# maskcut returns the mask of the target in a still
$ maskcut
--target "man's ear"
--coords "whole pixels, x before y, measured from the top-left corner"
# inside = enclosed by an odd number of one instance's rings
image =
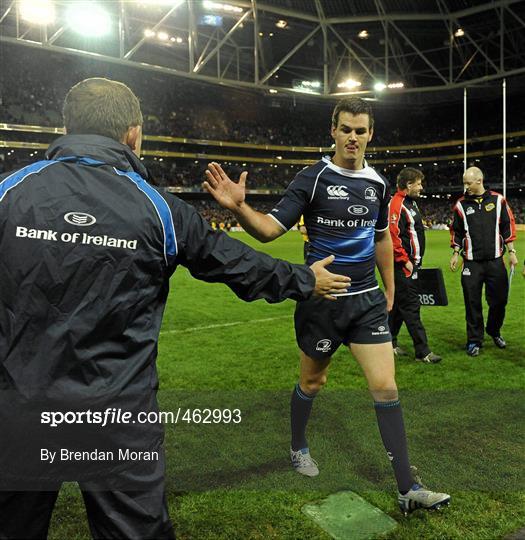
[[[331,135],[334,140],[336,139],[336,136],[337,126],[334,126],[332,123],[331,128]]]
[[[369,133],[368,142],[370,142],[373,136],[374,130],[373,128],[370,128]]]
[[[131,150],[136,153],[140,151],[142,139],[142,129],[140,125],[129,127],[123,138],[123,143],[130,147]]]

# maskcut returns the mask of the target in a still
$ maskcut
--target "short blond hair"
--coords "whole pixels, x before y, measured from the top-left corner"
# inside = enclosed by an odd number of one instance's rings
[[[121,141],[128,129],[143,124],[143,118],[140,107],[140,103],[138,99],[128,86],[120,82],[104,78],[90,78],[82,81],[71,88],[65,98],[63,109],[63,115],[64,125],[68,134],[98,134]]]

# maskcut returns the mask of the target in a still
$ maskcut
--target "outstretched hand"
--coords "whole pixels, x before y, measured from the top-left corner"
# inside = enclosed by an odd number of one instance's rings
[[[314,294],[329,300],[335,300],[338,298],[334,294],[341,293],[345,293],[350,285],[351,277],[330,273],[325,267],[334,261],[335,257],[332,255],[322,260],[317,261],[310,266],[310,267],[314,273],[316,280]]]
[[[234,211],[241,206],[245,199],[245,188],[247,173],[246,171],[241,173],[238,183],[232,181],[218,163],[214,162],[208,164],[208,168],[205,172],[207,180],[203,183],[203,187],[209,192],[222,207]]]

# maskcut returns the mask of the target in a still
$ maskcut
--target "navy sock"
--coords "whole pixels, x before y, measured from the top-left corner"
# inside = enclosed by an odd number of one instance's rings
[[[312,407],[315,395],[308,395],[301,389],[299,384],[296,385],[292,393],[290,406],[291,414],[291,448],[295,451],[308,447],[305,435],[306,428]]]
[[[403,494],[409,491],[414,483],[409,462],[406,436],[401,406],[399,400],[394,401],[378,402],[374,403],[378,425],[382,440],[393,468],[399,492]]]

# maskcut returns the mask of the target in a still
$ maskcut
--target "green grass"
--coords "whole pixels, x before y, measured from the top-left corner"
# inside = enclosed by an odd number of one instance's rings
[[[162,410],[182,408],[240,408],[243,422],[236,425],[188,425],[166,426],[167,478],[170,512],[180,539],[327,539],[327,535],[301,513],[302,505],[341,490],[353,490],[400,522],[388,539],[497,539],[525,525],[524,431],[523,427],[525,392],[523,332],[525,279],[515,275],[503,333],[509,346],[502,352],[487,340],[479,358],[468,358],[464,352],[465,320],[459,273],[448,272],[448,232],[429,231],[425,267],[442,266],[449,298],[449,307],[424,307],[422,313],[432,349],[445,357],[439,365],[422,365],[411,357],[397,362],[397,380],[404,406],[411,458],[428,484],[452,494],[452,505],[441,513],[416,513],[404,520],[396,509],[393,477],[378,435],[373,408],[360,370],[348,351],[342,349],[334,356],[328,383],[315,404],[309,428],[309,443],[321,467],[321,476],[309,480],[294,473],[288,465],[288,401],[298,373],[298,353],[294,338],[292,301],[272,306],[261,301],[250,304],[242,303],[224,286],[196,282],[183,267],[174,276],[159,346],[160,401]],[[74,484],[62,490],[53,519],[50,538],[77,540],[89,538],[81,497]],[[263,246],[242,233],[233,235],[273,255],[300,263],[302,245],[298,234],[290,233],[272,244]],[[409,335],[402,329],[399,343],[411,350]],[[516,243],[520,258],[525,252],[525,241]],[[199,330],[195,327],[241,323]]]

